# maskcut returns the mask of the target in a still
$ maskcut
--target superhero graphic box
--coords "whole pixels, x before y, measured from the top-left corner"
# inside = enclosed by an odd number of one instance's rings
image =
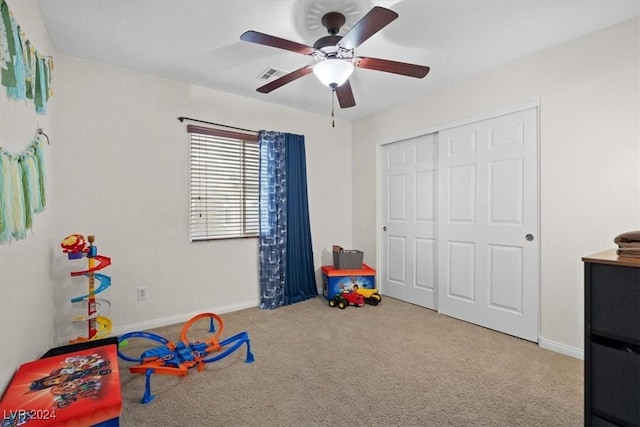
[[[323,293],[327,300],[331,300],[335,295],[354,290],[356,286],[360,288],[371,289],[375,289],[375,277],[376,271],[367,265],[362,263],[362,268],[353,270],[338,269],[332,266],[322,266]]]
[[[119,417],[121,409],[121,394],[117,361],[116,345],[109,345],[42,359],[21,365],[11,382],[0,404],[1,427],[18,426],[74,426],[79,425],[88,426]]]

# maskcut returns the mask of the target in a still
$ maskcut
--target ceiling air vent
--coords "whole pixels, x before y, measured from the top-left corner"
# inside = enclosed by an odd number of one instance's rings
[[[285,75],[286,73],[285,71],[273,68],[274,67],[269,67],[266,69],[261,73],[257,76],[257,79],[262,80],[266,80],[280,77]]]

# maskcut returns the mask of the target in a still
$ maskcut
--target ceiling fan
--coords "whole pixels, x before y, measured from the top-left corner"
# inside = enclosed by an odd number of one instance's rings
[[[345,16],[338,12],[329,12],[322,17],[322,24],[328,31],[329,35],[318,39],[314,44],[310,46],[251,30],[244,33],[240,36],[241,40],[291,51],[304,55],[312,56],[317,60],[315,64],[305,66],[283,76],[257,89],[260,93],[268,93],[312,72],[318,77],[321,82],[333,90],[337,96],[340,107],[348,108],[356,105],[351,86],[348,79],[355,67],[386,72],[417,78],[424,78],[429,71],[430,67],[382,59],[367,57],[355,56],[354,50],[372,36],[398,17],[396,12],[376,5],[343,36],[338,35],[340,29],[346,22]]]

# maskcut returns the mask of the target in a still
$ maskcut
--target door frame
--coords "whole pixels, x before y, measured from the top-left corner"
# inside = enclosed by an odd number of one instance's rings
[[[540,166],[541,162],[540,149],[541,134],[540,115],[540,98],[497,109],[490,112],[483,113],[439,124],[417,131],[411,132],[401,137],[379,140],[376,147],[376,256],[378,269],[377,274],[380,278],[382,274],[386,274],[385,263],[382,259],[382,240],[384,236],[382,230],[383,216],[382,207],[382,150],[383,146],[434,133],[456,127],[534,108],[536,109],[537,137],[536,145],[537,155],[537,215],[535,227],[535,235],[538,240],[538,263],[536,267],[538,271],[537,296],[538,316],[538,342],[540,342],[541,318],[541,297],[540,293],[542,235],[540,231],[541,203]],[[384,293],[383,281],[378,280],[380,292]],[[439,144],[439,138],[436,138],[436,144]]]

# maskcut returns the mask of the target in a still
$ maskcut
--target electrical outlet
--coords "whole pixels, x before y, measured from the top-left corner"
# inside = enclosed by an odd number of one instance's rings
[[[146,300],[147,298],[147,288],[145,287],[138,287],[137,290],[137,298],[139,301]]]

